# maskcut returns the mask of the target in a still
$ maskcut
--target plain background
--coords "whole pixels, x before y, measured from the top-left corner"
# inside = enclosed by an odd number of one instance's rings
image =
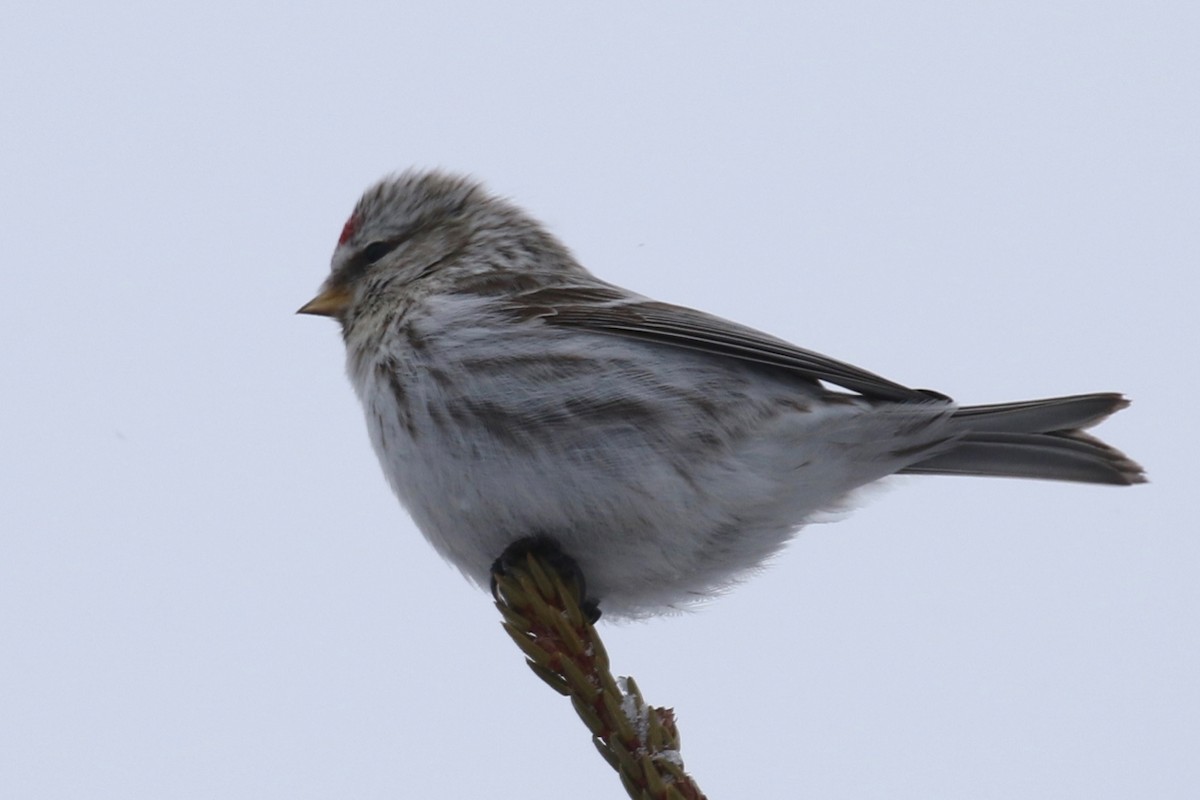
[[[678,709],[685,762],[712,798],[1187,798],[1200,786],[1200,541],[1194,520],[1197,438],[1200,6],[1193,3],[1011,3],[544,4],[268,3],[8,3],[0,14],[0,251],[3,261],[0,452],[0,794],[7,798],[622,797],[567,703],[530,675],[487,600],[433,554],[385,488],[343,369],[337,326],[291,313],[316,292],[342,222],[363,188],[385,173],[413,165],[469,171],[543,218],[596,273],[646,294],[728,316],[899,380],[980,403],[1099,390],[1124,390],[1135,402],[1101,433],[1147,466],[1153,483],[1132,489],[957,479],[897,479],[841,522],[808,527],[768,571],[696,613],[602,630],[618,672],[635,675],[650,702]]]

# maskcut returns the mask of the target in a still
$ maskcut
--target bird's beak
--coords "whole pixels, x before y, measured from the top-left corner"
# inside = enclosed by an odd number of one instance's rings
[[[325,285],[318,295],[299,309],[296,313],[334,317],[339,317],[344,312],[351,302],[352,296],[350,292],[346,287]]]

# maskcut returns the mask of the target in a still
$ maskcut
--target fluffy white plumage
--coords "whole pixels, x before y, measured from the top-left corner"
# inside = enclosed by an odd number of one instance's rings
[[[434,547],[475,582],[486,586],[493,562],[513,541],[533,535],[551,538],[580,566],[590,593],[610,616],[640,616],[708,597],[773,555],[812,515],[838,505],[850,491],[895,472],[1000,475],[1122,484],[1142,481],[1140,467],[1081,430],[1126,405],[1118,395],[1103,394],[961,409],[940,394],[914,390],[711,315],[650,300],[593,277],[539,223],[469,180],[434,172],[390,177],[366,192],[347,223],[322,294],[302,311],[336,316],[343,324],[349,375],[363,404],[374,448],[396,494]]]

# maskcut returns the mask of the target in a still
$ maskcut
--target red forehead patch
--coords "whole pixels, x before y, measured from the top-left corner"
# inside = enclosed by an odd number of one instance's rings
[[[353,236],[357,229],[358,225],[358,220],[355,215],[351,215],[347,220],[343,228],[338,241],[339,246],[347,242]]]

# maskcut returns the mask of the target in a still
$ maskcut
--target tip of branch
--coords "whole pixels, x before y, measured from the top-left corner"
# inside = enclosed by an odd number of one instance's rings
[[[607,651],[584,609],[586,602],[578,582],[565,579],[554,567],[530,553],[516,565],[510,564],[493,575],[494,592],[505,630],[521,650],[533,672],[556,691],[570,697],[575,710],[592,735],[595,746],[617,773],[631,798],[703,800],[704,795],[684,769],[673,711],[646,705],[633,678],[615,679],[610,671]]]

